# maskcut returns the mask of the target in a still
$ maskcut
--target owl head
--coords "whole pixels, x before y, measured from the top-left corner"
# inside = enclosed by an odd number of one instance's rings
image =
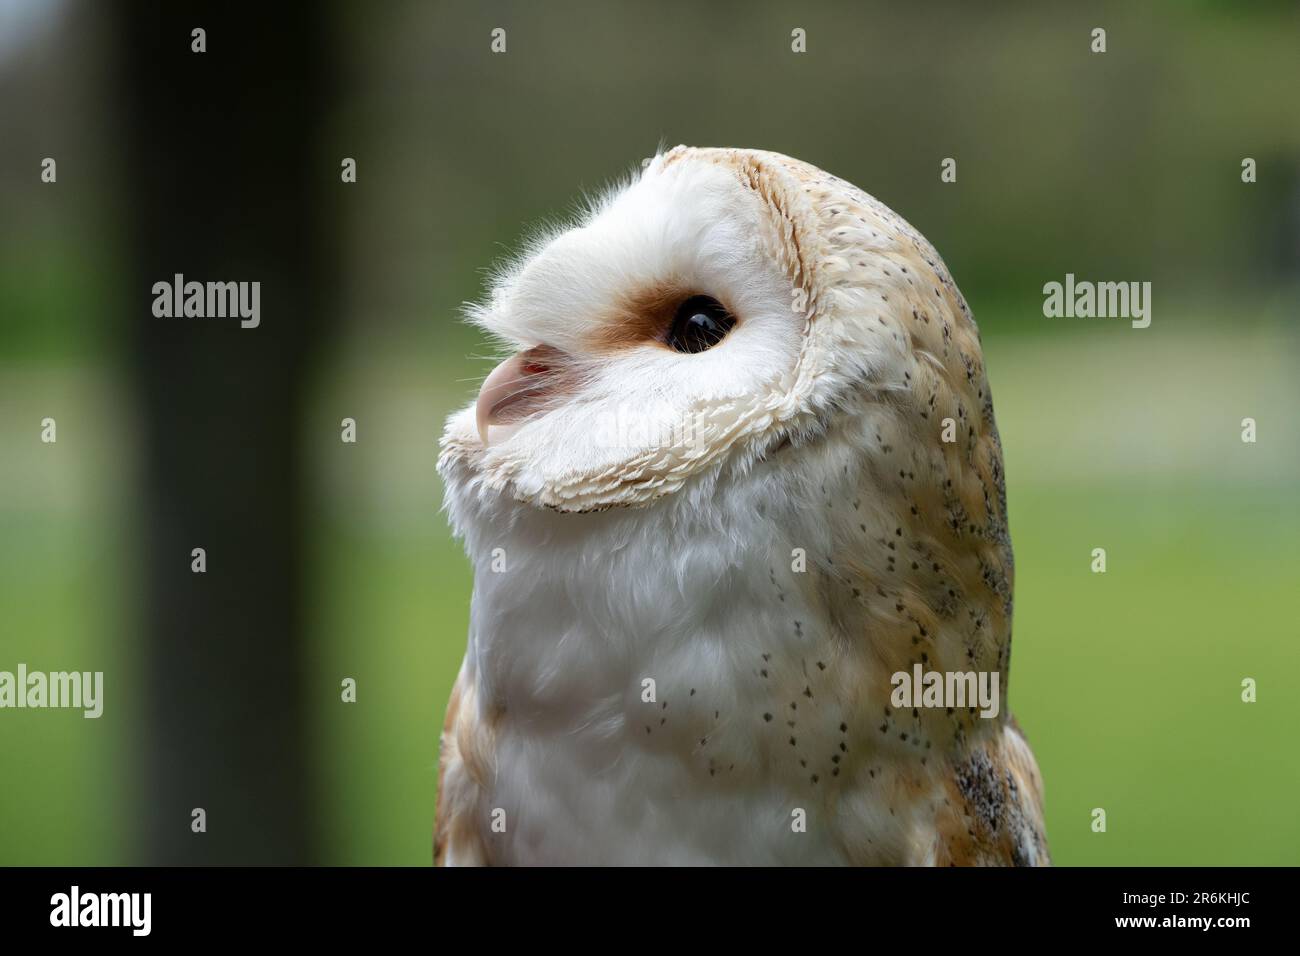
[[[647,160],[640,172],[593,204],[579,222],[536,238],[518,261],[500,270],[486,299],[469,316],[514,353],[487,377],[474,404],[451,417],[442,442],[441,470],[477,495],[507,495],[519,502],[566,512],[644,506],[725,470],[744,470],[784,449],[796,449],[835,429],[856,430],[855,440],[876,448],[881,481],[932,470],[949,484],[928,490],[945,521],[996,508],[982,489],[1001,489],[1001,460],[975,322],[934,248],[905,221],[862,190],[806,163],[764,150],[678,147]],[[912,460],[919,441],[927,461]],[[871,409],[891,409],[888,417],[871,416]]]

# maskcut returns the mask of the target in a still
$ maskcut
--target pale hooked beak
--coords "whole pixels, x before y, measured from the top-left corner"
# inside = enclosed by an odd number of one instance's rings
[[[488,444],[488,430],[491,425],[520,420],[541,407],[546,400],[554,395],[563,353],[549,346],[541,345],[517,354],[498,365],[485,379],[480,389],[476,404],[476,424],[480,439],[484,445]]]

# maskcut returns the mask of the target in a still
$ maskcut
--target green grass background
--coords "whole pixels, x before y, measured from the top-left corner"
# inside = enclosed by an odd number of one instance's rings
[[[555,218],[665,142],[783,150],[864,186],[934,240],[979,317],[1004,445],[1017,576],[1010,700],[1046,776],[1049,839],[1058,864],[1300,863],[1300,693],[1300,468],[1296,197],[1300,192],[1298,9],[1286,0],[1012,5],[752,2],[741,17],[721,4],[553,3],[323,4],[338,78],[308,175],[334,176],[339,155],[359,157],[359,181],[340,190],[328,227],[340,246],[335,301],[341,336],[326,347],[299,435],[307,455],[309,698],[317,842],[328,863],[428,863],[439,726],[464,645],[471,579],[440,514],[435,442],[448,412],[468,400],[487,367],[483,344],[454,322],[454,304],[479,294],[483,268],[540,220]],[[125,863],[139,860],[141,792],[140,621],[138,444],[125,370],[139,304],[128,287],[130,208],[151,186],[117,158],[123,120],[110,67],[120,53],[107,7],[49,3],[49,33],[11,39],[12,58],[0,64],[0,668],[104,669],[108,695],[101,720],[66,711],[0,711],[0,863]],[[1044,320],[1040,288],[1069,271],[1083,279],[1153,282],[1153,326],[1138,332],[1119,320]],[[58,189],[35,181],[36,157],[60,155]],[[489,30],[509,26],[509,55],[490,53]],[[1109,30],[1109,52],[1091,54],[1087,37],[1098,24]],[[39,443],[39,420],[58,418],[58,444]],[[791,27],[808,29],[809,53],[790,53]],[[958,183],[938,181],[941,158],[959,159]],[[342,417],[358,420],[358,444],[338,442]],[[339,702],[341,677],[358,679],[358,703]],[[1240,442],[1240,420],[1258,419],[1258,443]],[[1242,678],[1258,680],[1258,703],[1240,703]],[[1089,572],[1094,547],[1107,548],[1108,573]],[[1258,182],[1240,181],[1244,156],[1258,160]],[[1094,807],[1107,810],[1108,832],[1090,832]]]

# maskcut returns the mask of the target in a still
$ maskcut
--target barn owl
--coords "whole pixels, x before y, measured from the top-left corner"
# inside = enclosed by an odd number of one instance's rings
[[[439,864],[860,865],[1047,864],[1041,777],[1025,738],[1005,707],[1014,581],[1001,452],[977,329],[968,307],[933,247],[893,211],[849,183],[782,154],[747,149],[674,147],[589,207],[577,225],[544,235],[498,277],[471,317],[514,352],[485,379],[474,403],[449,418],[438,455],[447,513],[475,571],[468,646],[443,727],[433,856]],[[994,674],[999,699],[983,710],[972,699],[899,697],[899,675]]]

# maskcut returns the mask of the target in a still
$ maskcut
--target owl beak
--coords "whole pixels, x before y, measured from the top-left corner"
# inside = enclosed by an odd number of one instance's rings
[[[480,439],[484,445],[488,445],[488,431],[490,426],[520,419],[541,407],[548,396],[552,395],[558,368],[563,354],[549,346],[542,345],[517,354],[498,365],[483,382],[476,403],[476,424]]]

